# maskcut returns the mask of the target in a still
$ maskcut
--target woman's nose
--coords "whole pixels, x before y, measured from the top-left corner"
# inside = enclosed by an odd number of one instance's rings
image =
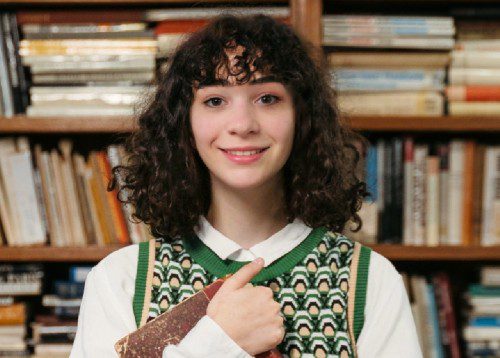
[[[258,132],[260,128],[256,112],[251,103],[240,103],[235,105],[228,121],[228,131],[232,134],[244,136]]]

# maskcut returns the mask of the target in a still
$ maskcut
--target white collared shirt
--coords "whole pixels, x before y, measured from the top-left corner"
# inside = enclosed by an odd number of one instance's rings
[[[132,308],[138,257],[138,245],[131,245],[109,255],[93,268],[87,278],[78,323],[78,329],[70,357],[116,357],[113,343],[137,328]],[[357,350],[359,358],[372,357],[422,357],[407,295],[401,277],[390,261],[373,251],[370,262],[365,312],[365,322],[357,343]],[[250,261],[258,257],[264,258],[265,267],[290,251],[302,242],[313,229],[297,219],[267,239],[246,250],[219,232],[202,215],[196,232],[201,241],[222,259],[230,259],[238,261]],[[163,357],[174,358],[209,357],[230,357],[247,358],[251,356],[242,349],[209,317],[205,315],[178,345],[170,345],[164,349]]]

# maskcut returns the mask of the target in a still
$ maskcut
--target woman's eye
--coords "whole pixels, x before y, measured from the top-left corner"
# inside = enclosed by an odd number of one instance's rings
[[[215,97],[213,98],[211,98],[203,102],[210,107],[217,107],[221,105],[223,101],[221,98]]]
[[[267,94],[261,97],[260,96],[260,100],[265,104],[273,104],[279,102],[279,97],[273,95]]]

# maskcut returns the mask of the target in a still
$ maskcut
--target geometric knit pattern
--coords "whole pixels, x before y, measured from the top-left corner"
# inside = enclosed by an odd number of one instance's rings
[[[350,267],[354,246],[353,242],[341,234],[325,231],[317,245],[289,270],[257,284],[270,287],[274,293],[274,299],[280,303],[285,322],[286,336],[277,348],[285,357],[354,357],[352,344],[348,328],[347,307],[348,299]],[[155,241],[155,260],[148,317],[148,322],[168,310],[219,278],[205,269],[202,262],[196,262],[185,249],[182,238],[169,243],[160,238]]]

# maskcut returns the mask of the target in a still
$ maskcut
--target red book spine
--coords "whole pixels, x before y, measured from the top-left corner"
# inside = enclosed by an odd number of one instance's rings
[[[143,12],[139,10],[116,10],[111,11],[89,10],[69,10],[33,11],[19,11],[16,15],[17,21],[19,25],[28,24],[35,24],[76,23],[122,23],[143,22]]]
[[[449,86],[446,90],[447,96],[450,101],[500,101],[500,86],[489,86],[471,85],[466,86]]]

